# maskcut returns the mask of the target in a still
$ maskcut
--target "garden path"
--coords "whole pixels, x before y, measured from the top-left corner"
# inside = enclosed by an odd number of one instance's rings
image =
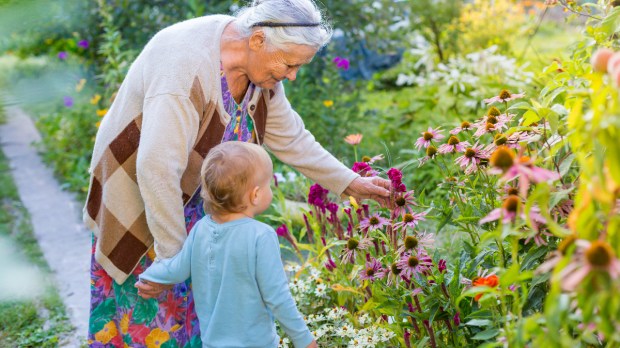
[[[0,126],[0,144],[9,161],[12,174],[22,202],[30,214],[34,232],[44,256],[54,275],[56,286],[65,305],[69,317],[76,330],[75,335],[67,342],[62,342],[65,347],[78,347],[87,335],[89,312],[90,281],[89,275],[91,240],[90,234],[81,222],[81,206],[70,193],[63,191],[55,179],[51,170],[44,165],[32,144],[41,139],[30,117],[17,106],[6,107],[7,123]]]

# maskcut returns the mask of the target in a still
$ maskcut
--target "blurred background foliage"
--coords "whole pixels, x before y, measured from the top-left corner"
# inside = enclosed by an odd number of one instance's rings
[[[350,166],[355,160],[352,147],[342,140],[350,133],[362,133],[364,138],[358,149],[360,155],[389,154],[389,165],[405,166],[412,185],[431,194],[441,180],[411,164],[414,141],[429,124],[453,125],[478,118],[484,111],[480,100],[496,94],[502,87],[518,92],[540,88],[528,69],[533,63],[536,67],[548,65],[566,43],[565,38],[559,40],[555,50],[548,52],[542,42],[557,42],[571,26],[565,23],[562,13],[553,20],[539,21],[546,12],[542,1],[487,0],[325,0],[323,6],[335,29],[334,39],[310,65],[303,67],[296,81],[286,83],[287,94],[294,108],[302,115],[307,127],[328,150]],[[249,2],[236,0],[95,0],[83,1],[61,0],[0,0],[0,78],[8,82],[4,94],[4,103],[21,103],[35,116],[42,135],[41,149],[45,158],[56,170],[63,183],[72,190],[84,194],[87,188],[87,169],[98,122],[109,106],[130,65],[145,44],[157,31],[178,21],[209,14],[231,14]],[[332,61],[336,55],[350,60],[350,70],[338,69]],[[276,171],[289,171],[280,162]]]

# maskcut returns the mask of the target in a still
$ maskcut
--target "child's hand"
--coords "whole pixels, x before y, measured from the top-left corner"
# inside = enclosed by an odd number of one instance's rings
[[[318,346],[316,340],[314,340],[306,347],[309,348],[318,348]]]
[[[156,283],[145,280],[141,279],[133,285],[138,289],[138,295],[145,299],[156,298],[164,291],[172,288],[174,284],[164,284]]]

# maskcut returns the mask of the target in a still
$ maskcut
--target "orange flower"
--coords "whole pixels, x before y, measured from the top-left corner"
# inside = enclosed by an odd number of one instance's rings
[[[363,135],[361,134],[353,134],[346,136],[344,140],[349,144],[352,145],[358,145],[361,141],[363,137]]]
[[[480,277],[473,280],[472,284],[474,287],[479,286],[487,286],[493,288],[497,287],[499,284],[499,278],[495,275],[490,275],[486,277]],[[481,293],[480,293],[475,296],[474,300],[477,301],[481,298],[483,294]]]
[[[161,345],[170,339],[170,337],[169,333],[158,328],[157,328],[153,330],[146,336],[145,341],[147,348],[160,348]]]
[[[95,339],[99,342],[104,344],[108,344],[118,333],[116,326],[116,324],[112,321],[110,321],[104,326],[102,330],[101,330],[95,334]]]
[[[120,325],[121,331],[124,335],[127,334],[129,325],[129,316],[128,314],[124,314],[120,322]]]

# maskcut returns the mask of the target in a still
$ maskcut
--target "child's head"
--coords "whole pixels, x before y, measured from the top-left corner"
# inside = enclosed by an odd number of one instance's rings
[[[234,141],[228,141],[220,144],[211,149],[203,163],[201,171],[201,194],[206,212],[214,215],[242,212],[250,208],[255,215],[267,209],[272,199],[270,184],[273,175],[272,168],[272,162],[268,154],[261,146],[250,143]]]

